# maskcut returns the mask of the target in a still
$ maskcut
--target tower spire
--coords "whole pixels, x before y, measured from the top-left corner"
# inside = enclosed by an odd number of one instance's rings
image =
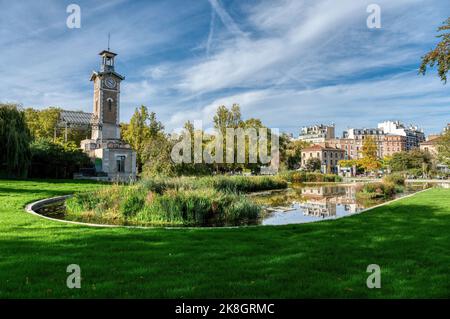
[[[110,51],[110,32],[108,32],[108,51]]]

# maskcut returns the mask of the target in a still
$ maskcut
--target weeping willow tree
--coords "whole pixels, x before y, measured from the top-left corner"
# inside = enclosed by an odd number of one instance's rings
[[[31,155],[29,145],[31,141],[31,136],[28,128],[26,124],[24,113],[20,107],[14,104],[0,104],[0,173],[8,177],[26,177]]]

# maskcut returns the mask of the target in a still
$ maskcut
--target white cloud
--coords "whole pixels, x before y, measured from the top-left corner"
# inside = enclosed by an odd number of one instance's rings
[[[301,90],[283,89],[268,89],[258,90],[216,99],[200,108],[187,114],[182,110],[174,114],[169,121],[172,126],[180,126],[187,118],[191,120],[200,120],[211,125],[211,121],[217,106],[222,105],[230,106],[234,103],[241,103],[243,116],[247,118],[257,116],[264,119],[264,123],[271,127],[279,128],[294,132],[298,132],[299,127],[313,123],[323,122],[327,123],[336,122],[339,131],[349,126],[356,127],[373,127],[380,121],[387,119],[398,119],[408,122],[415,122],[429,128],[440,118],[442,123],[434,124],[443,126],[450,113],[450,97],[446,93],[438,79],[423,77],[417,77],[415,73],[407,72],[388,79],[330,86]]]

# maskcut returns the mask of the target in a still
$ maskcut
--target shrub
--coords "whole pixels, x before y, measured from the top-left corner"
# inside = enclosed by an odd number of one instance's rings
[[[82,168],[92,167],[92,164],[89,158],[79,147],[72,144],[61,145],[48,139],[40,139],[30,143],[31,155],[31,164],[29,172],[29,177],[36,178],[72,178],[74,173],[78,172]]]
[[[405,183],[405,177],[401,174],[397,173],[393,173],[393,174],[388,175],[383,178],[383,181],[387,183],[391,183],[395,185],[404,185]]]
[[[144,179],[141,183],[142,187],[147,190],[153,192],[160,194],[162,194],[168,187],[168,185],[166,181],[160,178],[154,178],[150,179]]]
[[[373,183],[368,183],[363,186],[361,190],[357,192],[357,198],[361,199],[373,199],[390,198],[397,193],[396,192],[400,190],[396,185],[390,182],[377,182]]]
[[[296,171],[294,172],[287,172],[282,174],[281,177],[286,180],[290,182],[296,183],[313,182],[340,182],[342,181],[342,177],[334,174],[324,174],[316,172],[302,172]]]

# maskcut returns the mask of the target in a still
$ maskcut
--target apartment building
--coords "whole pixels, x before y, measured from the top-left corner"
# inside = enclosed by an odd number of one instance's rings
[[[343,132],[343,140],[351,140],[349,141],[343,141],[344,145],[350,146],[350,152],[347,153],[349,159],[355,159],[363,157],[361,153],[364,141],[367,137],[372,137],[377,147],[377,156],[382,159],[383,155],[383,144],[385,135],[383,129],[373,128],[364,128],[358,129],[352,128]]]
[[[327,146],[344,150],[344,159],[354,159],[358,158],[358,154],[361,150],[361,146],[359,142],[358,143],[355,139],[343,138],[336,138],[332,139],[328,139],[326,142],[326,146]]]
[[[328,139],[335,138],[335,124],[329,125],[320,124],[318,125],[309,126],[301,128],[299,137],[298,138],[299,140],[307,142],[314,144],[323,143]]]
[[[425,135],[423,129],[419,129],[416,125],[411,125],[407,126],[399,121],[385,121],[378,124],[378,129],[381,129],[386,134],[398,135],[406,137],[406,150],[410,150],[419,147],[420,143],[425,142]]]
[[[407,140],[406,136],[398,135],[387,134],[384,136],[383,145],[383,157],[386,156],[392,156],[393,154],[407,150],[406,146],[407,144]]]

